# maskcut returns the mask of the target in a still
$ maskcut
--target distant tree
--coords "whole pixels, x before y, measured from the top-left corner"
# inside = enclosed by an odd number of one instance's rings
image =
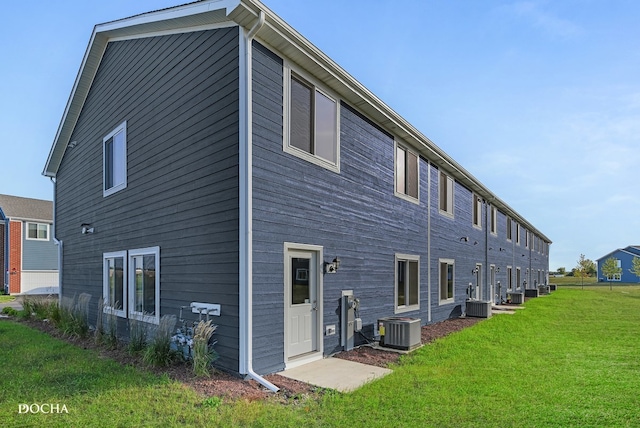
[[[584,278],[588,275],[589,263],[593,263],[588,259],[586,259],[584,254],[580,254],[577,266],[573,270],[574,276],[581,279],[582,290],[584,287]]]
[[[622,268],[618,266],[618,262],[616,258],[612,257],[606,259],[601,268],[602,273],[605,275],[609,282],[611,291],[612,286],[611,282],[614,276],[622,274]]]
[[[557,269],[557,273],[561,275],[565,275],[566,273],[566,268],[564,267],[560,267]]]
[[[632,261],[632,269],[629,271],[639,277],[639,283],[640,281],[640,257],[634,257]]]

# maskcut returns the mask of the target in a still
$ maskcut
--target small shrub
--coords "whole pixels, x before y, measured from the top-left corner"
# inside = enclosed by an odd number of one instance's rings
[[[176,324],[176,319],[175,315],[165,315],[160,318],[159,324],[155,329],[153,337],[144,352],[143,357],[143,361],[148,364],[156,366],[168,366],[178,359],[181,355],[176,351],[171,348],[171,340]]]
[[[27,311],[26,317],[34,317],[39,320],[50,319],[53,312],[58,305],[57,300],[50,297],[34,296],[28,296],[23,299],[22,305],[26,313]]]
[[[8,315],[14,317],[18,315],[18,311],[14,308],[10,307],[4,307],[2,311],[3,314]]]
[[[197,376],[210,376],[210,373],[209,369],[211,364],[217,357],[217,356],[210,343],[211,338],[217,327],[216,325],[212,325],[212,320],[205,321],[200,321],[196,326],[194,330],[192,362],[193,368],[193,373]]]
[[[206,398],[202,403],[202,406],[205,407],[216,409],[217,408],[223,403],[223,399],[221,397],[215,396],[214,396]]]
[[[130,354],[135,355],[140,354],[145,348],[147,344],[147,340],[148,332],[146,323],[134,318],[129,318],[128,322],[129,328],[129,337],[130,339],[127,347]]]

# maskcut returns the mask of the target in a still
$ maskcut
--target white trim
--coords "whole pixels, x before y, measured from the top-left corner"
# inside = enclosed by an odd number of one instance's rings
[[[283,151],[334,172],[340,173],[340,148],[341,144],[340,135],[340,100],[339,96],[326,88],[313,77],[297,68],[290,62],[283,58],[283,150]],[[291,77],[292,72],[312,86],[313,90],[319,92],[335,102],[336,108],[336,164],[319,156],[300,149],[289,144],[290,136],[290,131]],[[315,138],[315,129],[312,129],[313,138]]]
[[[284,306],[283,316],[284,320],[284,356],[285,368],[287,369],[323,358],[324,348],[324,337],[322,329],[323,323],[323,270],[324,250],[323,246],[288,242],[284,242],[283,249],[283,274]],[[288,323],[288,313],[287,309],[288,303],[288,295],[287,291],[288,287],[288,254],[295,251],[310,252],[315,253],[316,259],[316,265],[317,309],[316,328],[317,350],[299,357],[289,357],[288,352],[288,344],[287,340],[289,332]]]
[[[160,246],[129,250],[127,263],[128,273],[128,314],[130,318],[134,318],[149,323],[159,324],[160,316]],[[135,306],[135,273],[133,269],[134,263],[132,262],[133,258],[147,255],[151,255],[155,256],[155,294],[154,298],[155,310],[155,315],[148,315],[134,310]]]
[[[455,186],[456,180],[451,176],[439,169],[438,172],[438,205],[439,213],[446,217],[451,218],[451,219],[455,218]],[[447,196],[449,196],[449,180],[451,183],[451,193],[450,195],[451,203],[446,203],[447,207],[445,208],[451,207],[451,211],[448,211],[448,209],[443,210],[441,207],[441,191],[442,193],[441,182],[442,176],[444,176],[447,181],[447,183],[445,191],[447,192]]]
[[[125,120],[106,136],[103,138],[102,147],[103,157],[102,161],[103,179],[103,198],[126,188],[127,187],[128,165],[127,140],[127,121]],[[123,153],[124,159],[118,159],[120,160],[113,159],[114,164],[117,162],[124,162],[124,176],[122,182],[114,185],[108,189],[105,189],[106,182],[105,147],[105,142],[123,132]],[[115,138],[114,141],[114,147],[115,145]]]
[[[400,143],[394,137],[394,195],[402,199],[406,200],[420,206],[420,157],[418,153],[412,149],[407,145]],[[418,196],[415,198],[405,193],[398,192],[397,159],[398,146],[406,152],[404,153],[410,152],[416,156],[417,170],[417,190]],[[407,159],[405,156],[405,177],[406,175],[407,165],[406,163]]]
[[[195,32],[228,28],[239,27],[235,22],[224,22],[220,23],[208,24],[186,28],[179,28],[175,29],[161,30],[146,33],[118,36],[109,38],[109,42],[123,41],[141,39],[153,37],[163,36]]]
[[[129,299],[128,294],[128,275],[129,277],[127,266],[128,259],[126,250],[122,251],[103,253],[103,287],[104,311],[105,313],[113,311],[118,317],[127,318],[127,303]],[[108,267],[105,263],[107,259],[111,259],[114,258],[123,258],[123,294],[122,309],[113,309],[112,304],[116,302],[108,301],[109,293]]]
[[[420,272],[421,268],[420,255],[396,253],[394,257],[394,312],[395,314],[419,310],[420,308],[420,295],[421,297],[420,288]],[[413,262],[418,262],[418,276],[417,280],[418,292],[418,301],[417,305],[406,305],[398,306],[398,261]],[[409,298],[409,292],[408,284],[405,284],[405,303]],[[406,282],[409,279],[407,271],[406,274]],[[408,262],[406,268],[408,271]]]

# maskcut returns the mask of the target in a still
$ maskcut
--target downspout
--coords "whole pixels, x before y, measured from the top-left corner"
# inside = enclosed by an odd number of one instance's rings
[[[253,310],[252,299],[252,167],[252,40],[265,23],[265,14],[261,9],[257,21],[247,33],[242,35],[241,49],[241,71],[239,92],[240,102],[240,131],[239,164],[240,176],[239,180],[240,192],[240,230],[239,249],[240,253],[239,290],[239,327],[240,331],[239,368],[240,373],[251,379],[255,380],[273,392],[277,392],[279,388],[256,373],[252,367],[252,314]],[[244,68],[242,65],[244,59]]]
[[[62,273],[63,267],[62,263],[63,255],[63,242],[57,239],[56,235],[57,231],[56,222],[56,198],[57,190],[56,181],[54,177],[49,177],[53,185],[53,216],[52,214],[53,222],[52,227],[53,231],[51,235],[54,241],[58,248],[58,284],[59,290],[58,289],[59,302],[62,298]]]
[[[3,289],[6,294],[9,294],[9,278],[8,274],[9,266],[9,244],[10,240],[9,233],[9,221],[7,216],[6,218],[0,206],[0,217],[3,221],[3,226],[5,229],[3,247],[4,245],[4,254],[2,270],[3,284]]]
[[[491,279],[491,274],[490,276],[491,269],[489,263],[489,244],[490,212],[491,208],[487,199],[484,199],[485,215],[485,222],[484,226],[485,232],[485,272],[484,270],[485,278],[485,292],[487,296],[487,300],[492,302],[492,306],[495,302],[495,300],[491,294],[495,294],[493,288],[493,284],[490,283]]]
[[[431,267],[431,162],[427,161],[428,180],[427,199],[427,265],[428,275],[427,279],[428,295],[428,313],[427,320],[429,323],[432,321],[431,288],[431,276],[432,272]]]

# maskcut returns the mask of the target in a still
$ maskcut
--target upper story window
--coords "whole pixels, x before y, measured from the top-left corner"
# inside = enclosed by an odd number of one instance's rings
[[[448,215],[453,216],[454,214],[454,180],[443,172],[440,172],[439,179],[439,208],[440,212]]]
[[[478,195],[474,194],[472,195],[473,211],[473,226],[478,228],[482,228],[482,223],[481,219],[482,213],[482,200]]]
[[[399,145],[396,145],[395,168],[396,194],[402,196],[407,196],[418,199],[419,189],[418,166],[418,156],[411,151]]]
[[[49,241],[49,224],[35,223],[27,222],[27,239],[32,240],[36,240]]]
[[[337,99],[294,72],[290,72],[287,85],[288,91],[288,112],[286,116],[288,120],[288,139],[284,145],[285,151],[324,167],[339,172],[339,141],[338,124],[339,120]]]
[[[520,226],[517,222],[516,224],[516,244],[519,245],[520,245]]]
[[[490,230],[492,234],[497,235],[497,208],[493,206],[491,208],[491,228]]]
[[[506,229],[506,239],[509,241],[513,240],[512,239],[512,222],[511,218],[507,216]]]
[[[528,248],[529,248],[529,244],[530,238],[529,239],[530,233],[529,231],[525,229],[525,247]]]
[[[127,149],[126,126],[126,121],[121,124],[103,139],[103,196],[107,196],[125,188],[127,184]]]

